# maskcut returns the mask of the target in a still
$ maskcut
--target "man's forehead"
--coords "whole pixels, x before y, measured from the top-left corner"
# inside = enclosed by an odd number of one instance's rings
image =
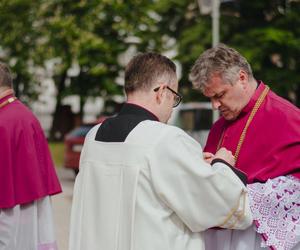
[[[209,90],[211,89],[207,86],[203,87],[202,90],[203,95],[205,95],[207,97],[213,96],[214,94],[212,90]]]
[[[210,82],[210,83],[206,85],[203,89],[203,91],[202,91],[205,96],[210,97],[214,96],[219,94],[225,90],[226,90],[226,84],[213,82]]]
[[[204,87],[202,92],[204,96],[205,95],[207,97],[212,97],[218,94],[218,92],[216,90],[209,87],[205,87],[205,89]]]

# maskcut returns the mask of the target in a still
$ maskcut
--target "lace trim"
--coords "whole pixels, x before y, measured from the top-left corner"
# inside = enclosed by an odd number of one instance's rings
[[[300,180],[292,176],[281,176],[274,179],[270,179],[265,183],[256,183],[247,185],[250,199],[250,206],[256,226],[256,230],[262,237],[261,247],[270,247],[271,249],[282,250],[291,250],[296,244],[300,242]]]
[[[58,248],[56,242],[52,242],[52,243],[39,244],[38,246],[38,250],[58,250]]]

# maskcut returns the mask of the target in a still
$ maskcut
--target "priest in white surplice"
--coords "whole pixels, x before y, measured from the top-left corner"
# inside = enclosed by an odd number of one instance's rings
[[[166,124],[172,112],[172,108],[178,105],[182,97],[177,93],[178,85],[175,64],[166,57],[153,53],[146,53],[135,56],[128,64],[125,71],[125,90],[127,97],[127,102],[117,116],[107,119],[101,124],[94,127],[86,137],[80,161],[80,170],[75,184],[71,220],[69,250],[204,250],[202,231],[212,227],[244,229],[251,225],[252,219],[248,203],[247,191],[244,184],[245,176],[234,168],[234,156],[223,147],[215,154],[210,164],[203,160],[201,145],[180,129]]]

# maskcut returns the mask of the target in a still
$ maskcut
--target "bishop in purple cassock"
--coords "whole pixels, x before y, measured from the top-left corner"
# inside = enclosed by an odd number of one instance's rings
[[[46,139],[42,129],[38,121],[31,111],[15,97],[12,88],[12,78],[8,68],[5,64],[0,63],[0,174],[0,249],[7,250],[11,249],[18,250],[28,249],[39,250],[58,249],[55,242],[54,229],[50,196],[61,192],[61,187],[57,177]]]
[[[221,44],[213,48],[206,50],[195,63],[191,71],[190,77],[195,87],[201,89],[204,95],[211,99],[212,107],[219,110],[221,117],[211,128],[207,143],[204,149],[207,159],[212,158],[215,152],[221,147],[225,147],[234,154],[236,162],[235,167],[246,175],[248,179],[248,193],[252,215],[254,219],[253,226],[245,230],[211,230],[207,232],[206,243],[206,250],[257,250],[267,248],[279,250],[300,250],[300,109],[271,91],[270,87],[254,78],[251,67],[245,58],[233,48]]]

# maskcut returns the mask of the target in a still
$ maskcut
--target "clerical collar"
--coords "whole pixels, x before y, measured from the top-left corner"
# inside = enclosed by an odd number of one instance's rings
[[[152,112],[141,106],[136,104],[130,103],[125,103],[122,108],[118,115],[133,115],[147,117],[148,121],[149,120],[159,121],[158,117],[152,113]]]
[[[253,95],[247,105],[242,109],[241,114],[244,114],[250,112],[254,106],[257,100],[263,91],[266,87],[266,86],[262,81],[258,81],[258,85]]]
[[[140,123],[146,120],[158,121],[158,118],[154,114],[142,107],[138,105],[130,103],[125,103],[120,112],[116,116],[106,119],[101,125],[98,130],[96,134],[95,140],[103,142],[124,142],[132,130]]]

